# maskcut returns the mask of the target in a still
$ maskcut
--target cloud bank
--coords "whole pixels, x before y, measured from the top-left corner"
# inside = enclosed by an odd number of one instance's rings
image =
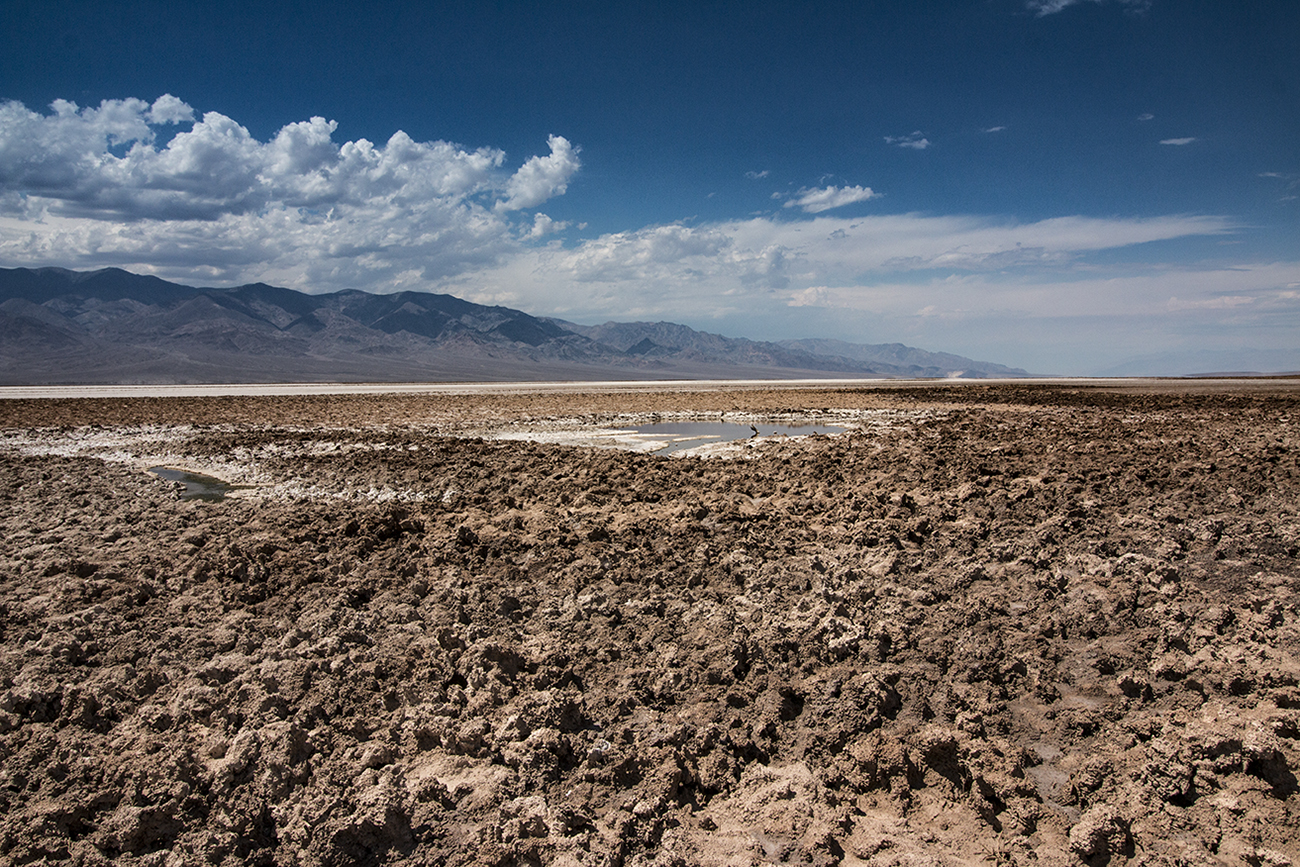
[[[930,294],[929,286],[969,281],[970,285],[1015,287],[1012,295],[1035,283],[1058,284],[1097,277],[1097,267],[1088,263],[1089,254],[1180,238],[1227,234],[1235,229],[1233,222],[1217,217],[1179,216],[1143,219],[1056,218],[1024,223],[984,217],[903,214],[850,218],[824,216],[792,220],[765,217],[692,226],[673,224],[603,235],[568,248],[552,247],[530,251],[468,277],[456,290],[476,300],[524,307],[536,313],[591,320],[633,316],[698,321],[727,319],[738,315],[779,317],[789,306],[865,311],[879,305],[880,312],[896,313]],[[1039,289],[1026,293],[1025,310],[1040,308]],[[1140,266],[1135,273],[1167,274],[1167,266]],[[980,308],[984,302],[975,296],[964,299],[962,307]],[[1162,304],[1170,284],[1161,276]]]
[[[549,155],[531,157],[512,174],[503,171],[505,152],[492,148],[469,149],[444,141],[418,142],[398,130],[381,146],[364,139],[338,144],[332,138],[338,124],[318,117],[284,126],[269,142],[259,142],[233,119],[212,111],[195,121],[195,111],[177,97],[165,95],[150,103],[138,99],[108,100],[91,109],[58,99],[44,115],[13,101],[0,105],[0,254],[10,261],[40,261],[58,253],[73,261],[95,258],[105,264],[164,264],[186,261],[220,280],[260,267],[259,279],[277,279],[301,287],[323,277],[329,285],[352,279],[366,285],[383,276],[398,283],[416,276],[432,280],[491,263],[517,246],[518,228],[509,219],[510,212],[532,208],[563,192],[579,168],[578,149],[562,136],[549,136]],[[537,235],[542,224],[529,217],[523,233]]]
[[[816,336],[870,343],[901,341],[1022,366],[1042,373],[1093,373],[1134,353],[1134,347],[1165,350],[1187,341],[1201,347],[1247,344],[1267,348],[1293,347],[1300,314],[1300,262],[1177,263],[1162,258],[1160,243],[1184,238],[1229,236],[1241,227],[1221,217],[1094,218],[1074,216],[1023,222],[985,217],[899,214],[852,218],[821,216],[788,220],[766,217],[696,225],[663,225],[604,235],[572,246],[532,250],[478,273],[450,291],[480,302],[522,307],[534,313],[588,322],[637,319],[682,321],[708,330],[763,339]]]

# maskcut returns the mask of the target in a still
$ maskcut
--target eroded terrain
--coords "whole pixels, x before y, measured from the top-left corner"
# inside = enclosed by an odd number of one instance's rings
[[[1300,387],[1284,381],[1234,390],[1171,383],[1139,389],[991,386],[638,393],[0,401],[0,863],[108,864],[1218,864],[1278,867],[1300,861],[1300,478],[1295,427]],[[554,433],[654,416],[847,420],[847,434],[744,442],[703,455],[667,458],[577,444]],[[242,487],[219,503],[180,499],[181,487],[145,472],[156,463],[212,474]],[[553,443],[500,439],[530,429]]]

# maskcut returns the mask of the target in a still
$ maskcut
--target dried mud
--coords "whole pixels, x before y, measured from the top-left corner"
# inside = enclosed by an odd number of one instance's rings
[[[1135,391],[1037,386],[514,396],[0,401],[0,862],[151,865],[550,864],[1218,864],[1280,867],[1300,860],[1300,472],[1294,426],[1300,389],[1276,382],[1241,391],[1164,386]],[[665,412],[857,418],[849,434],[745,443],[713,457],[673,457],[482,437]],[[250,486],[215,504],[180,499],[180,487],[144,472],[161,461]]]

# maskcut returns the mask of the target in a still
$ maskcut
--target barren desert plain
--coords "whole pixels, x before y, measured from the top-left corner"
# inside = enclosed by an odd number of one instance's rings
[[[1003,865],[1300,865],[1300,380],[1228,381],[658,386],[391,393],[5,398],[0,406],[0,863],[104,865]],[[766,435],[664,456],[625,431],[655,421],[824,426],[815,436]],[[155,466],[206,474],[232,485],[222,499],[190,499]]]

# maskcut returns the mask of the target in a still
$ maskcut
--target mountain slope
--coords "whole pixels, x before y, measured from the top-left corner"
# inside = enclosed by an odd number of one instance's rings
[[[1026,371],[989,362],[978,361],[948,353],[926,351],[899,343],[881,344],[858,344],[831,339],[780,340],[779,345],[824,357],[841,357],[857,363],[890,365],[898,370],[900,376],[927,377],[931,376],[1020,377],[1028,375]]]
[[[682,325],[665,322],[604,323],[593,327],[561,322],[564,327],[620,350],[626,355],[640,357],[674,357],[683,355],[716,361],[729,359],[736,363],[763,364],[838,372],[848,375],[866,375],[896,378],[947,378],[957,376],[968,378],[1024,377],[1029,375],[1026,371],[945,353],[934,353],[900,344],[869,345],[833,340],[788,340],[777,342],[763,342],[699,332]]]
[[[671,323],[608,323],[593,327],[533,316],[512,308],[480,305],[450,295],[414,292],[378,295],[352,290],[317,296],[259,283],[224,289],[190,287],[115,269],[89,272],[0,268],[0,384],[340,381],[443,381],[947,376],[956,369],[971,377],[1021,375],[1025,372],[907,348],[906,365],[835,345],[833,353],[813,342],[773,343],[723,337]]]

